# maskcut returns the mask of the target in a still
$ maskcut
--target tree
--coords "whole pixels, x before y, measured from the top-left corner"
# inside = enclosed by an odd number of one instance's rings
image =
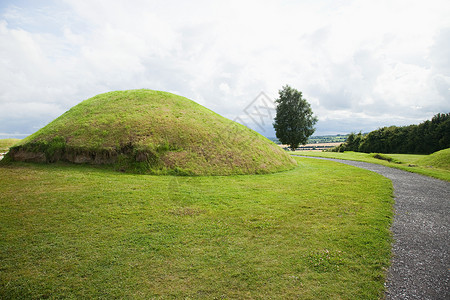
[[[273,124],[276,134],[276,136],[282,144],[287,144],[293,151],[301,144],[306,144],[308,137],[312,135],[315,130],[314,126],[318,119],[313,114],[311,107],[307,100],[302,98],[302,94],[301,92],[286,85],[279,92],[279,97],[275,102],[277,103],[276,112],[276,116]]]
[[[358,134],[352,133],[349,134],[345,143],[341,144],[341,151],[339,152],[348,151],[358,151],[363,137],[361,131]]]

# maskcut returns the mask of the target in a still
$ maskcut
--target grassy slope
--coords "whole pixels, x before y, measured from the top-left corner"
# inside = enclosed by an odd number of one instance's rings
[[[9,139],[0,139],[0,152],[7,151],[10,147],[14,145],[20,141],[20,139],[15,139],[11,138]]]
[[[421,174],[448,181],[450,181],[450,170],[449,166],[450,162],[450,149],[445,149],[430,155],[391,154],[382,154],[383,157],[394,159],[395,162],[387,162],[389,161],[374,158],[372,154],[348,151],[343,153],[335,152],[323,152],[299,151],[294,154],[299,155],[317,157],[337,158],[339,159],[360,161],[379,164]]]
[[[426,156],[421,159],[417,161],[417,164],[423,166],[429,166],[450,171],[450,148],[449,148],[439,151],[438,151],[430,155]]]
[[[19,164],[0,167],[0,266],[0,298],[151,298],[230,298],[371,299],[382,297],[385,272],[389,262],[391,237],[389,229],[392,216],[392,187],[389,180],[372,172],[327,161],[298,158],[300,166],[294,170],[273,174],[254,176],[179,177],[124,174],[82,166]]]
[[[75,106],[51,123],[34,134],[24,139],[20,144],[25,145],[32,143],[50,143],[55,137],[62,137],[68,148],[97,152],[101,150],[112,151],[120,151],[125,148],[131,148],[135,152],[143,152],[149,154],[149,161],[135,166],[127,160],[121,169],[139,170],[139,168],[148,169],[154,173],[164,173],[168,170],[180,170],[184,173],[202,175],[211,174],[216,175],[266,173],[292,169],[296,163],[277,146],[259,134],[244,126],[222,117],[208,109],[186,98],[169,93],[149,90],[130,90],[105,93],[86,100]]]

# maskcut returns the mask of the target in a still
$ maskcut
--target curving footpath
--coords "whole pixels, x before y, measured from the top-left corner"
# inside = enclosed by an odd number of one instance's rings
[[[393,256],[386,283],[386,299],[450,299],[449,285],[450,281],[450,258],[449,254],[450,240],[450,182],[444,181],[421,175],[379,165],[361,162],[335,159],[326,159],[370,170],[389,178],[393,182],[395,201],[394,207],[395,213],[392,229],[394,241],[392,250]]]

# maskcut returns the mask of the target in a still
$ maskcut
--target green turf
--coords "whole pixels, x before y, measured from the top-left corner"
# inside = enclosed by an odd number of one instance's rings
[[[417,164],[423,166],[434,168],[438,168],[450,171],[450,148],[446,148],[448,149],[441,150],[434,153],[430,155],[424,157],[417,161]]]
[[[427,157],[427,155],[413,154],[382,154],[392,158],[393,158],[394,162],[396,162],[400,164],[415,165],[417,164],[419,160],[424,159],[422,158]]]
[[[294,168],[296,163],[278,146],[253,130],[223,117],[189,99],[169,93],[150,90],[130,90],[105,93],[86,100],[75,106],[43,128],[21,141],[19,147],[11,149],[9,157],[14,160],[32,160],[30,153],[40,153],[45,155],[37,156],[39,160],[50,162],[62,160],[76,162],[88,162],[114,165],[118,171],[159,174],[199,175],[257,174],[282,171]]]
[[[0,299],[36,299],[40,298],[167,299],[377,299],[383,296],[385,276],[389,264],[391,239],[389,228],[392,220],[392,186],[390,180],[372,172],[332,162],[297,157],[300,166],[292,170],[273,174],[257,175],[189,177],[124,174],[86,166],[31,164],[20,163],[0,167]]]
[[[8,151],[10,147],[16,144],[20,141],[20,139],[16,139],[11,138],[7,139],[0,139],[0,152],[7,151]]]
[[[398,154],[377,154],[384,159],[379,159],[375,158],[376,154],[369,154],[365,153],[348,151],[344,152],[325,152],[303,151],[291,152],[291,154],[306,156],[317,157],[335,158],[339,159],[360,161],[379,164],[404,170],[448,181],[450,181],[450,149],[445,149],[430,155]],[[386,160],[391,158],[390,162]]]

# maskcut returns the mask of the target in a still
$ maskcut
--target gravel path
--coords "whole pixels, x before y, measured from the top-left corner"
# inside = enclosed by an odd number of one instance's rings
[[[361,162],[333,159],[327,159],[370,170],[389,178],[393,183],[395,199],[395,214],[392,229],[394,241],[393,246],[393,255],[386,284],[386,299],[450,299],[450,255],[449,251],[450,233],[450,182],[444,181],[421,175],[379,165]]]

